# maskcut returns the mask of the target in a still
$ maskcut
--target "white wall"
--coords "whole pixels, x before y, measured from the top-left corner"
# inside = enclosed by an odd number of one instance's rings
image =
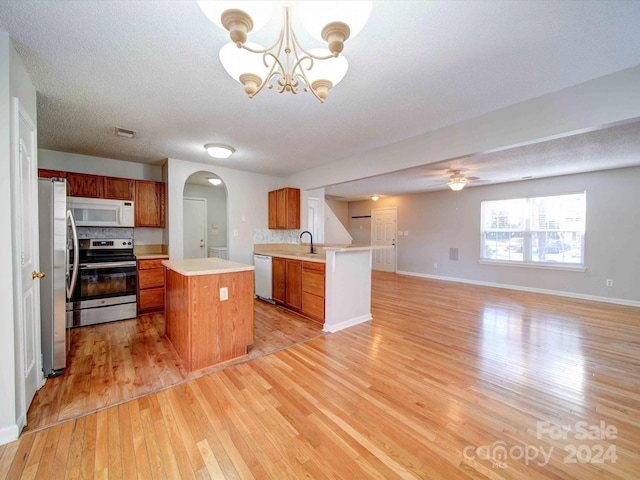
[[[108,176],[142,180],[163,181],[162,172],[162,166],[154,165],[150,165],[113,159],[107,159],[99,157],[43,149],[39,149],[38,154],[38,163],[40,168]]]
[[[268,192],[283,186],[283,178],[250,173],[201,163],[191,162],[171,158],[167,160],[166,171],[168,182],[168,216],[169,254],[172,259],[183,259],[183,190],[186,181],[191,174],[200,171],[208,171],[222,179],[227,189],[227,213],[229,233],[228,238],[229,260],[253,265],[254,230],[268,228]],[[238,236],[234,236],[234,230],[238,230]]]
[[[640,182],[640,167],[628,168],[503,184],[466,188],[459,192],[446,191],[382,198],[376,203],[376,207],[396,206],[398,210],[398,230],[408,230],[409,236],[399,236],[397,240],[397,271],[406,272],[484,283],[490,283],[571,293],[577,296],[598,297],[623,300],[623,303],[640,304],[640,257],[637,246],[640,237],[640,190],[636,187]],[[585,257],[586,271],[582,272],[480,264],[480,205],[481,201],[530,196],[569,193],[587,191],[586,245]],[[349,216],[370,215],[373,201],[350,203]],[[459,261],[449,261],[449,247],[459,248]],[[605,287],[605,279],[614,279],[614,287]],[[357,219],[352,219],[350,231],[354,231]]]
[[[224,186],[207,186],[191,184],[186,184],[184,188],[184,196],[190,197],[207,198],[207,223],[206,227],[207,233],[207,247],[226,247],[228,239],[227,222],[227,207],[226,190]],[[217,226],[216,232],[213,229],[213,225]]]
[[[484,152],[489,152],[595,129],[620,122],[640,119],[640,66],[628,69],[505,108],[384,147],[377,148],[358,155],[322,165],[287,177],[286,182],[304,189],[313,189],[436,162]]]
[[[11,96],[18,97],[32,120],[37,122],[36,99],[36,91],[21,59],[17,53],[7,32],[0,31],[0,216],[3,220],[3,228],[0,234],[0,261],[3,267],[3,273],[0,277],[0,304],[2,308],[0,319],[0,381],[0,444],[14,440],[18,437],[16,398],[16,380],[21,373],[19,365],[15,358],[14,305],[14,295],[18,295],[20,282],[13,282],[13,265],[15,254],[12,240],[13,234],[11,221],[12,205],[12,192],[14,187],[11,183],[11,167],[10,163],[11,153]]]
[[[331,200],[326,199],[326,203],[333,212],[339,221],[341,222],[345,229],[348,228],[349,218],[348,212],[349,206],[347,202]]]

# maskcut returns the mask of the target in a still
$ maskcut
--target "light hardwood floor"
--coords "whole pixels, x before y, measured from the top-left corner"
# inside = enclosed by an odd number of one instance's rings
[[[164,316],[160,314],[146,314],[134,319],[73,329],[68,366],[63,375],[48,379],[44,387],[38,391],[28,412],[26,432],[36,431],[44,427],[174,385],[186,380],[220,368],[214,367],[188,374],[168,340],[164,336]],[[240,363],[322,335],[321,325],[280,308],[259,300],[254,301],[254,343],[246,356],[227,362],[224,366]]]
[[[374,272],[373,321],[205,375],[38,432],[23,434],[19,440],[0,448],[0,478],[153,478],[320,479],[467,478],[640,479],[640,309],[636,308],[400,276]],[[587,431],[597,438],[582,438]]]

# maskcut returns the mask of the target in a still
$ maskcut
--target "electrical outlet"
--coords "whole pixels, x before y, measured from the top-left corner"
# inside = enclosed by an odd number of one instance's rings
[[[228,287],[221,287],[219,291],[220,293],[220,301],[223,301],[228,300]]]
[[[606,282],[606,286],[608,287],[612,287],[613,285],[613,280],[611,279],[607,279]]]
[[[234,229],[233,232],[234,237],[237,237],[239,234],[238,229]]]

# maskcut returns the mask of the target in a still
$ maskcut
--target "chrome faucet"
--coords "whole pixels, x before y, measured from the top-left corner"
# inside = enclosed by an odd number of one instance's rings
[[[310,254],[315,254],[316,252],[313,244],[313,240],[312,233],[309,231],[302,231],[299,237],[301,239],[303,235],[303,234],[308,233],[310,237]]]

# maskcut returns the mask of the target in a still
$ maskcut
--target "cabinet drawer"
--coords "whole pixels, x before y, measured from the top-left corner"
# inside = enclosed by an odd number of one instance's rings
[[[139,291],[138,302],[138,310],[142,311],[145,310],[156,309],[160,309],[164,307],[164,294],[165,290],[164,287],[154,288]]]
[[[322,321],[324,321],[324,317],[325,313],[324,308],[324,298],[305,292],[303,292],[302,297],[302,312],[306,315],[315,319]]]
[[[323,275],[325,272],[325,265],[324,263],[316,262],[308,262],[302,261],[303,270],[308,270],[317,272],[321,272]]]
[[[164,269],[157,269],[144,270],[140,271],[138,277],[138,284],[140,290],[144,289],[156,287],[164,287]]]
[[[303,270],[302,277],[302,282],[303,292],[310,293],[324,298],[325,276],[321,274],[314,272]]]
[[[138,260],[138,268],[139,270],[150,269],[158,268],[162,269],[163,267],[162,263],[161,262],[167,259],[149,259],[147,260]]]

